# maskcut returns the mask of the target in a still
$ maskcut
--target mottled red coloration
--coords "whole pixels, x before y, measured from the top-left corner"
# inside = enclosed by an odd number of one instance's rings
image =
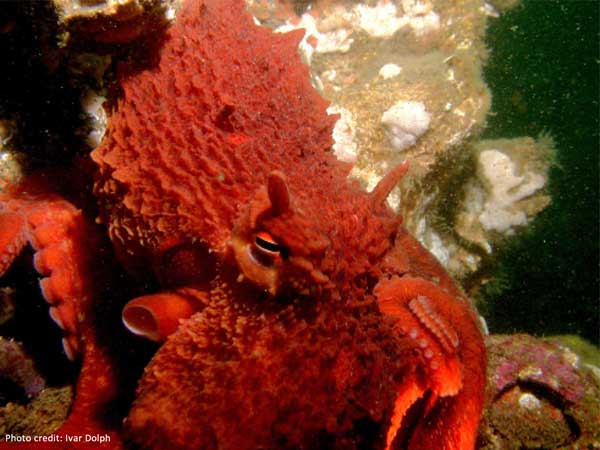
[[[126,426],[131,439],[145,447],[160,449],[219,448],[354,448],[360,446],[459,449],[472,448],[481,408],[485,367],[484,349],[473,312],[438,263],[400,227],[400,220],[384,204],[386,196],[407,168],[400,165],[369,195],[345,179],[350,167],[336,160],[330,149],[333,118],[325,113],[326,103],[309,87],[307,71],[296,54],[297,35],[276,35],[253,24],[240,2],[194,2],[189,2],[168,34],[155,67],[140,73],[126,73],[121,80],[124,95],[117,105],[106,141],[92,156],[102,170],[96,193],[109,207],[103,217],[126,265],[142,257],[160,261],[165,248],[201,243],[216,254],[217,276],[197,284],[190,276],[186,295],[197,296],[202,306],[163,346],[147,369]]]
[[[331,152],[331,133],[336,117],[326,115],[326,102],[310,87],[308,72],[295,52],[300,33],[278,35],[254,25],[241,0],[212,1],[188,0],[164,39],[152,67],[120,69],[122,94],[115,105],[106,138],[92,156],[99,169],[95,192],[100,202],[101,216],[121,262],[132,272],[158,280],[162,289],[131,301],[123,313],[129,327],[156,340],[167,339],[144,372],[125,426],[128,439],[141,447],[159,450],[289,448],[468,450],[473,448],[483,400],[486,356],[475,313],[437,261],[401,226],[401,219],[384,204],[387,196],[409,166],[396,166],[369,195],[347,179],[350,166],[337,160]],[[102,391],[89,385],[89,374],[111,369],[96,344],[92,326],[82,320],[85,343],[83,372],[70,424],[97,415]],[[0,235],[0,244],[12,255],[10,242],[24,243],[16,224]],[[64,302],[70,286],[52,281],[43,293]],[[8,209],[27,221],[30,207]],[[60,229],[61,220],[47,219],[49,230]],[[79,263],[84,257],[66,251],[64,255]],[[35,207],[52,205],[50,199],[40,198]],[[76,300],[72,312],[88,301]],[[17,195],[9,202],[25,202]],[[5,222],[20,223],[12,215]]]
[[[122,92],[110,121],[107,137],[91,157],[99,164],[101,179],[95,188],[100,201],[107,206],[103,218],[109,226],[109,232],[124,260],[155,255],[159,249],[163,252],[165,242],[174,245],[199,239],[217,252],[225,252],[238,212],[257,195],[272,170],[294,166],[296,170],[285,170],[290,186],[303,186],[295,201],[324,196],[322,183],[309,183],[305,180],[342,181],[350,168],[336,160],[329,150],[332,143],[331,130],[336,118],[325,114],[326,102],[310,87],[307,67],[299,63],[296,48],[301,32],[275,35],[266,28],[256,27],[248,14],[240,12],[240,4],[225,2],[215,12],[212,6],[192,1],[168,33],[155,66],[142,72],[123,70],[120,75]]]
[[[147,369],[139,387],[137,399],[125,425],[133,440],[154,449],[215,448],[345,448],[472,449],[481,406],[485,358],[479,333],[468,305],[444,292],[432,283],[408,278],[385,278],[377,294],[384,298],[360,305],[337,301],[328,296],[310,297],[291,296],[266,299],[224,274],[215,281],[206,309],[183,324],[159,351]],[[428,296],[448,322],[456,324],[455,331],[461,340],[456,351],[448,355],[427,329],[418,325],[403,302],[417,293]],[[380,304],[388,300],[399,313],[394,314]],[[404,424],[401,419],[413,404],[418,404]],[[417,329],[418,335],[402,330],[402,324]]]

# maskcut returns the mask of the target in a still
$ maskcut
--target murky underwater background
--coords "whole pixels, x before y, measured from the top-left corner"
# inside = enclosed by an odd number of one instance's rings
[[[496,271],[496,286],[490,289],[480,305],[492,332],[503,333],[522,331],[539,335],[578,334],[596,343],[600,342],[599,305],[599,266],[598,125],[599,73],[598,40],[600,3],[595,1],[550,1],[526,0],[497,19],[490,20],[486,39],[491,52],[484,70],[485,78],[493,94],[492,113],[488,117],[484,138],[511,137],[549,133],[555,141],[557,151],[549,185],[552,203],[521,235],[502,250]]]

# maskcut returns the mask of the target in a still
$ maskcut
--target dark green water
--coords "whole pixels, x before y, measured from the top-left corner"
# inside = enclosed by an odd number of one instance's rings
[[[509,282],[504,289],[486,299],[483,311],[492,332],[524,331],[538,335],[565,334],[579,334],[596,343],[600,343],[599,244],[598,112],[599,108],[599,27],[600,1],[574,1],[524,0],[522,5],[490,21],[487,40],[491,55],[485,71],[485,77],[493,93],[493,114],[489,118],[486,138],[536,136],[542,131],[549,132],[555,141],[557,166],[551,171],[550,188],[553,204],[539,216],[528,230],[501,252],[497,274]]]

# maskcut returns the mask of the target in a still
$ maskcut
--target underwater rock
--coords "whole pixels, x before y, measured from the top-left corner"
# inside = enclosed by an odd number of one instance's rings
[[[66,418],[73,398],[73,388],[70,386],[62,387],[48,387],[41,391],[38,396],[33,399],[26,405],[12,402],[0,408],[0,442],[6,434],[38,436],[51,434],[59,428]]]
[[[391,144],[396,150],[401,151],[415,144],[418,138],[425,133],[429,127],[430,121],[430,116],[422,102],[406,101],[400,101],[384,112],[381,118],[381,123],[387,128],[387,135]]]
[[[94,1],[76,0],[53,0],[60,24],[67,32],[65,40],[70,41],[74,36],[85,41],[91,41],[107,43],[120,43],[130,41],[151,30],[156,26],[173,18],[175,8],[179,5],[179,0],[98,0]]]
[[[514,449],[551,449],[600,448],[600,379],[591,366],[581,363],[580,357],[567,347],[523,334],[511,335],[494,335],[487,337],[488,361],[488,379],[487,394],[490,403],[485,412],[480,428],[479,450]]]
[[[22,345],[12,339],[0,338],[0,436],[10,433],[15,434],[36,435],[49,434],[55,431],[65,419],[69,410],[73,395],[72,386],[58,387],[47,387],[45,381],[35,368],[33,360],[25,351]]]
[[[425,197],[415,233],[417,237],[442,263],[456,278],[470,277],[470,286],[475,287],[485,282],[485,273],[476,271],[486,262],[490,262],[499,248],[512,236],[529,224],[552,201],[546,190],[549,169],[554,162],[554,142],[548,135],[542,134],[536,139],[525,137],[509,139],[485,140],[464,146],[464,153],[458,157],[441,162],[428,178],[437,191]]]
[[[92,90],[88,90],[81,99],[82,109],[86,114],[88,119],[87,123],[88,127],[85,131],[85,141],[92,149],[96,148],[102,140],[106,131],[107,125],[107,115],[103,105],[107,98],[101,93]]]
[[[500,238],[514,234],[516,229],[526,225],[549,204],[551,200],[544,190],[548,179],[548,173],[554,152],[552,140],[544,135],[535,140],[529,137],[483,141],[475,145],[476,175],[465,184],[463,203],[459,206],[455,224],[455,231],[463,238],[478,245],[488,253],[492,252],[494,243]]]
[[[482,127],[490,104],[490,97],[481,75],[481,64],[486,54],[483,39],[487,15],[481,8],[484,2],[476,0],[456,3],[441,0],[431,1],[404,0],[396,2],[357,3],[313,2],[284,21],[281,11],[268,17],[261,11],[260,22],[281,31],[304,27],[306,32],[299,50],[310,67],[313,83],[332,104],[332,110],[344,110],[356,126],[351,127],[352,136],[344,134],[344,143],[352,142],[356,149],[356,164],[352,174],[368,188],[373,186],[390,167],[404,159],[411,160],[411,181],[403,183],[390,200],[391,205],[402,212],[410,231],[416,230],[422,204],[431,191],[421,185],[439,159],[458,151],[458,145]],[[402,117],[398,105],[422,105],[423,111],[413,113],[413,124],[418,124],[414,137],[428,130],[413,146],[409,136],[388,138],[390,126]],[[251,13],[263,2],[249,1]]]
[[[14,150],[11,141],[16,131],[16,125],[14,120],[4,119],[0,119],[0,192],[9,185],[18,183],[23,175],[23,170],[24,156],[20,153]]]
[[[37,396],[41,390],[45,387],[45,383],[43,379],[35,370],[33,361],[25,352],[21,345],[12,339],[5,339],[0,336],[0,379],[9,380],[13,383],[22,388],[26,397],[31,398]]]
[[[532,195],[546,185],[546,179],[544,175],[536,173],[527,173],[521,176],[515,174],[515,165],[508,155],[498,150],[484,150],[479,155],[479,166],[481,170],[480,180],[489,183],[489,199],[484,205],[483,211],[478,217],[485,230],[495,230],[502,233],[509,233],[514,226],[526,225],[527,219],[525,212],[515,207],[516,203]]]

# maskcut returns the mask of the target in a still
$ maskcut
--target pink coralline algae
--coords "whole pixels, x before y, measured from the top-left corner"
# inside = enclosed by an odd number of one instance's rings
[[[496,368],[495,375],[496,389],[501,392],[514,383],[530,383],[543,385],[559,393],[566,400],[573,402],[579,401],[584,394],[584,388],[580,381],[580,375],[574,361],[570,360],[569,355],[564,351],[557,351],[556,345],[536,340],[529,336],[521,335],[507,336],[503,342],[510,345],[510,359],[501,362]],[[513,346],[514,342],[519,345]]]
[[[583,364],[578,356],[569,349],[557,343],[545,341],[525,334],[489,336],[487,340],[489,359],[489,371],[487,391],[488,405],[480,429],[478,449],[561,449],[584,448],[595,449],[600,448],[600,379],[593,373],[599,369]]]

